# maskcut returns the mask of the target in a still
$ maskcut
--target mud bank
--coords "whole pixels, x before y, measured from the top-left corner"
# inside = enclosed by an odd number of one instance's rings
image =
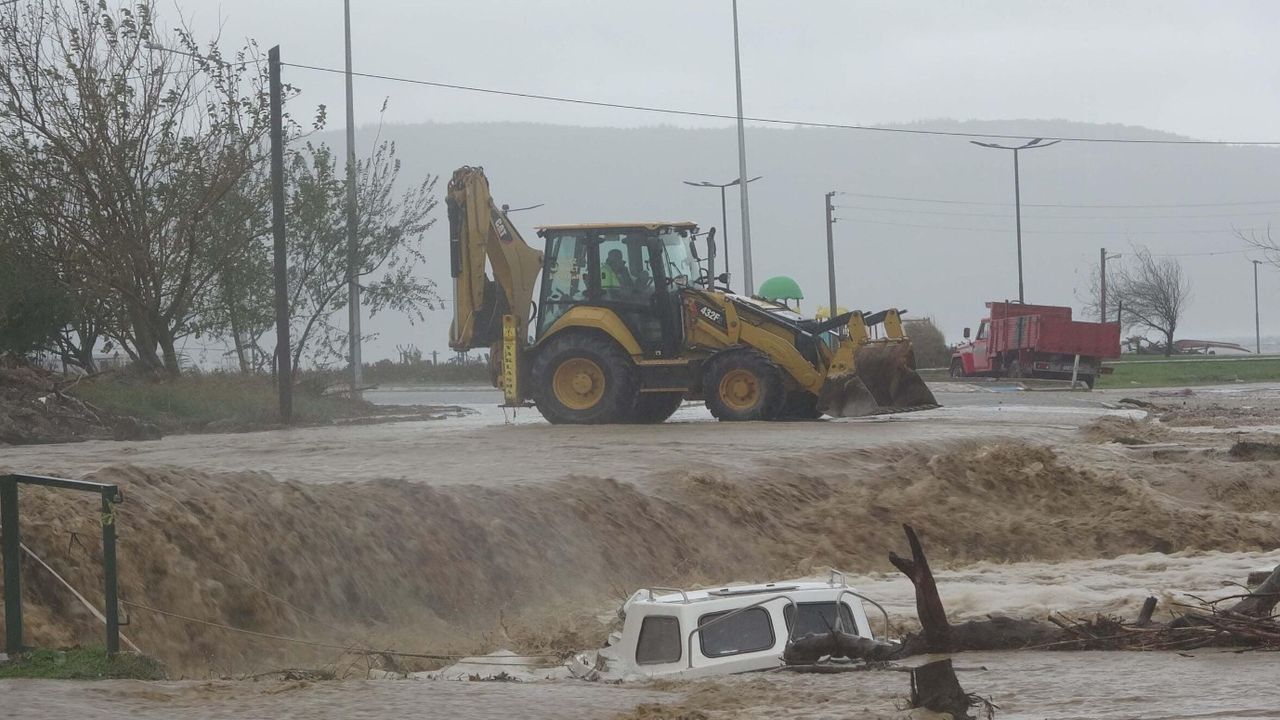
[[[361,647],[470,652],[508,645],[529,653],[590,647],[601,641],[609,618],[565,612],[565,608],[603,610],[642,584],[693,585],[802,576],[832,566],[855,571],[887,570],[887,551],[899,548],[898,522],[918,527],[937,563],[1048,561],[1185,550],[1271,550],[1280,534],[1280,493],[1251,494],[1248,507],[1205,488],[1240,481],[1275,486],[1274,465],[1203,458],[1182,463],[1180,472],[1201,482],[1153,484],[1160,478],[1149,463],[1089,447],[1064,453],[1026,443],[961,441],[930,445],[816,453],[799,465],[789,460],[763,461],[753,472],[667,471],[639,486],[606,478],[577,476],[538,485],[437,487],[404,481],[310,484],[278,481],[265,473],[205,473],[173,467],[110,466],[89,477],[122,485],[127,500],[118,512],[122,596],[126,601],[249,630]],[[127,633],[144,649],[188,677],[248,673],[292,663],[333,661],[340,653],[232,633],[131,607]],[[24,488],[24,536],[28,545],[93,599],[100,585],[95,508],[80,499]],[[49,647],[95,641],[100,631],[89,616],[32,563],[23,565],[29,641]]]

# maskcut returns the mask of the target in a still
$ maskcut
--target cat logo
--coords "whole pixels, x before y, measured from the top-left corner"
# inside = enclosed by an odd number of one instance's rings
[[[513,242],[511,234],[505,221],[495,213],[493,220],[493,226],[501,242],[508,243]]]

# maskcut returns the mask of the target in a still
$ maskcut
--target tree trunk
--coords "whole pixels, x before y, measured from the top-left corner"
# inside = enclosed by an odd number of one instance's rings
[[[960,686],[950,659],[944,659],[922,665],[911,670],[911,684],[910,707],[915,708],[924,708],[937,713],[947,713],[955,720],[972,718],[968,712],[973,703],[968,693]]]
[[[916,532],[910,525],[904,524],[903,528],[907,536],[912,555],[911,559],[903,558],[891,552],[889,558],[890,562],[910,579],[915,587],[917,611],[929,652],[945,652],[949,649],[951,628],[939,595],[936,583]]]
[[[1269,617],[1274,608],[1280,600],[1280,566],[1277,566],[1261,584],[1252,590],[1249,596],[1241,600],[1229,609],[1229,612],[1255,617]]]
[[[1171,327],[1165,332],[1166,338],[1165,350],[1164,353],[1165,357],[1170,357],[1174,350],[1174,340],[1175,328]]]

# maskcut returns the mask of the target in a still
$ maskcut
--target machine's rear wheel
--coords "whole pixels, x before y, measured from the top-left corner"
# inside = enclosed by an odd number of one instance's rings
[[[761,352],[749,349],[736,349],[719,353],[708,362],[704,383],[707,407],[717,419],[725,421],[773,420],[781,414],[785,400],[785,390],[780,370]]]
[[[558,424],[581,424],[626,422],[636,406],[638,391],[637,372],[628,355],[610,339],[596,335],[576,332],[554,338],[537,350],[531,373],[534,384],[533,396],[540,412],[548,421]]]
[[[641,393],[632,412],[631,422],[642,424],[654,424],[663,422],[671,416],[682,404],[684,397],[684,393]]]

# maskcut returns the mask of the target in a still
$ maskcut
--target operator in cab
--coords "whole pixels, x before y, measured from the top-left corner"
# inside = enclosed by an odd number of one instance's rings
[[[613,249],[608,252],[606,260],[601,267],[601,288],[607,292],[612,291],[616,293],[624,290],[629,291],[633,289],[635,284],[623,257],[621,250]]]

